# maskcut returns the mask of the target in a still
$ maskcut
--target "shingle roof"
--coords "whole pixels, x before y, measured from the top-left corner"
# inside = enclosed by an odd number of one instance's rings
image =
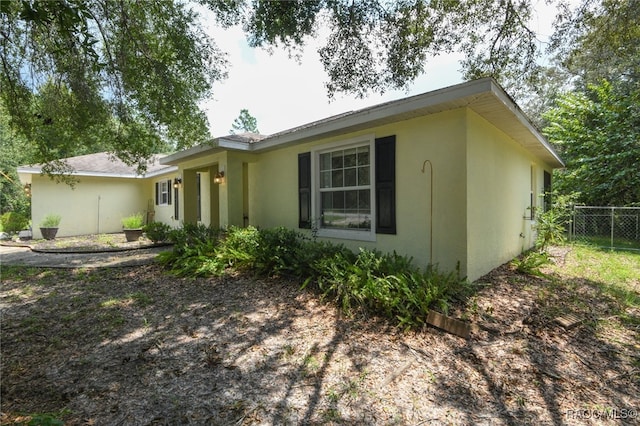
[[[164,156],[160,155],[153,155],[147,163],[147,168],[146,173],[142,176],[138,174],[136,166],[130,166],[125,163],[114,155],[106,152],[91,154],[67,158],[61,160],[72,170],[70,174],[74,175],[97,176],[126,177],[132,178],[156,175],[169,172],[178,169],[174,166],[161,165],[159,160]],[[34,164],[17,168],[19,173],[41,173],[45,164]]]

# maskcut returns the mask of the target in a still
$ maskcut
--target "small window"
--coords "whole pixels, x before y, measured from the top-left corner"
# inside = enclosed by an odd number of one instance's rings
[[[171,180],[166,180],[164,181],[156,182],[155,186],[156,198],[156,205],[171,205],[172,202],[171,197]]]

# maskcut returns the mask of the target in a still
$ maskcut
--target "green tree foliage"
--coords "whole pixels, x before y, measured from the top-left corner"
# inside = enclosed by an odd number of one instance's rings
[[[142,2],[98,0],[65,0],[35,1],[2,1],[0,8],[0,67],[1,101],[11,119],[11,126],[35,145],[34,162],[44,162],[79,153],[108,149],[130,164],[142,165],[148,156],[171,145],[179,148],[203,141],[209,137],[207,120],[197,103],[208,95],[212,82],[224,76],[224,57],[198,24],[198,15],[183,2],[164,0],[150,0]]]
[[[472,0],[450,1],[408,0],[365,1],[329,0],[291,2],[255,2],[241,1],[220,3],[214,0],[203,0],[226,25],[242,24],[247,33],[250,44],[257,47],[283,47],[293,50],[303,47],[306,37],[316,37],[318,27],[331,29],[326,44],[319,49],[320,59],[329,78],[326,85],[330,97],[340,92],[363,97],[371,91],[382,92],[390,88],[405,88],[423,71],[428,60],[441,54],[456,51],[463,52],[467,58],[462,65],[467,79],[489,75],[504,81],[509,76],[520,79],[527,78],[537,69],[533,65],[540,51],[535,33],[527,27],[532,10],[529,0]]]
[[[232,128],[229,132],[233,134],[247,132],[254,133],[259,133],[257,126],[257,119],[251,115],[247,109],[242,109],[239,115],[232,124]]]
[[[170,0],[124,1],[99,0],[1,1],[0,6],[0,83],[3,88],[0,99],[11,118],[11,125],[35,145],[35,162],[44,162],[83,151],[111,150],[130,164],[139,164],[152,153],[172,147],[183,148],[209,139],[207,121],[197,103],[208,96],[213,82],[224,77],[227,65],[223,55],[204,31],[205,22],[200,19],[194,2]],[[328,76],[326,87],[330,97],[340,92],[363,97],[372,91],[405,88],[424,71],[428,60],[448,52],[462,52],[465,57],[461,65],[466,79],[492,75],[520,100],[523,91],[545,86],[537,62],[542,48],[537,34],[529,27],[533,13],[531,0],[469,0],[447,1],[423,0],[389,0],[373,1],[327,0],[305,1],[193,0],[213,12],[215,22],[224,26],[242,25],[252,46],[268,48],[303,49],[306,41],[318,35],[318,28],[329,29],[327,39],[319,49],[320,60]],[[628,58],[637,58],[638,2],[631,0],[584,0],[576,11],[563,9],[558,21],[561,30],[551,47],[569,57],[576,70],[593,62],[588,55],[605,55],[607,46],[614,46]],[[605,41],[600,42],[596,29],[609,32]],[[610,28],[621,28],[622,37]],[[603,65],[613,61],[598,60]]]
[[[575,10],[567,9],[558,15],[557,30],[551,40],[550,51],[555,52],[559,63],[579,89],[585,89],[588,84],[600,84],[603,79],[631,84],[640,81],[640,10],[640,3],[636,0],[584,0]]]
[[[8,118],[0,106],[0,214],[8,212],[15,212],[28,217],[30,216],[30,200],[26,192],[19,179],[16,169],[19,165],[25,164],[31,156],[30,150],[31,148],[24,138],[22,138],[12,132],[8,124]]]
[[[556,175],[554,186],[560,193],[568,194],[575,191],[581,193],[577,201],[590,205],[628,205],[640,201],[640,89],[637,84],[634,91],[629,92],[627,83],[613,84],[605,81],[598,85],[589,85],[584,92],[577,91],[562,96],[558,101],[557,106],[546,113],[545,117],[550,124],[544,129],[544,133],[559,149],[562,157],[566,163],[566,169],[559,171]]]

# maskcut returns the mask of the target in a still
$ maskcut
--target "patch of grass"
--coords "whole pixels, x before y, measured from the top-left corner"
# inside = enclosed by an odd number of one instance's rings
[[[99,306],[102,308],[125,307],[135,304],[136,305],[143,308],[148,306],[153,303],[153,299],[145,293],[139,292],[134,292],[119,298],[112,298],[101,302]]]
[[[597,248],[612,249],[611,245],[612,243],[610,235],[606,236],[579,236],[575,239],[576,244],[591,246]],[[637,240],[614,237],[613,242],[613,247],[622,250],[640,250],[640,241]]]
[[[112,247],[116,247],[117,245],[116,237],[112,235],[106,234],[100,234],[96,236],[96,241],[98,244],[105,245]]]
[[[24,329],[25,334],[31,334],[38,333],[42,332],[45,328],[45,321],[41,318],[37,316],[32,315],[25,318],[20,322],[20,327]]]
[[[547,322],[552,322],[554,318],[569,313],[578,315],[584,320],[583,324],[598,334],[604,336],[613,333],[623,332],[627,329],[636,327],[640,320],[638,313],[640,309],[640,254],[618,251],[602,250],[592,246],[572,245],[562,264],[549,266],[550,271],[545,280],[534,287],[541,318]]]
[[[576,278],[585,277],[591,282],[597,283],[602,293],[615,299],[622,307],[627,308],[631,307],[640,308],[640,253],[601,250],[593,247],[578,245],[574,245],[569,256],[573,257],[575,262],[568,262],[563,266],[561,271],[562,275]]]
[[[320,368],[320,363],[317,357],[313,355],[309,354],[304,357],[303,362],[303,370],[306,376],[313,376],[319,372]]]

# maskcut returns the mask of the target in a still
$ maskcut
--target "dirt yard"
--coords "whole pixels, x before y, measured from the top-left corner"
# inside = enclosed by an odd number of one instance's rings
[[[475,324],[468,341],[429,327],[406,334],[375,318],[342,316],[334,306],[287,279],[257,279],[244,275],[207,279],[181,279],[168,275],[157,265],[132,268],[59,270],[3,266],[1,292],[2,424],[61,419],[66,425],[252,425],[256,424],[467,425],[565,425],[640,424],[640,311],[620,309],[619,300],[598,290],[598,285],[586,278],[562,277],[562,263],[572,261],[572,253],[559,253],[553,280],[522,275],[506,264],[483,279],[477,295],[449,314]],[[553,318],[571,312],[583,322],[568,330],[557,324]]]

